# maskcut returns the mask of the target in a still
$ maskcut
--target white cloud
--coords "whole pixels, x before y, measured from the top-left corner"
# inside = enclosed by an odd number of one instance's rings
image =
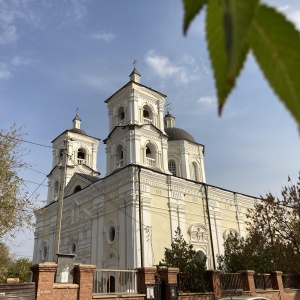
[[[7,44],[17,42],[22,35],[22,30],[25,25],[29,25],[42,30],[46,26],[50,26],[49,23],[55,23],[55,28],[71,24],[81,24],[82,20],[84,20],[87,15],[87,10],[86,3],[90,0],[76,0],[54,1],[40,0],[36,1],[28,0],[0,0],[0,44]],[[51,24],[52,28],[53,24]]]
[[[285,11],[289,9],[290,9],[291,6],[287,5],[283,5],[285,6],[281,6],[277,8],[281,11]]]
[[[209,105],[214,104],[218,101],[217,100],[215,96],[207,96],[203,97],[200,97],[198,101],[198,103],[205,104]]]
[[[295,7],[288,5],[282,5],[284,6],[279,6],[278,9],[280,12],[284,13],[287,18],[292,22],[293,22],[298,30],[300,30],[300,11],[299,9],[295,9]]]
[[[0,80],[2,80],[9,79],[12,75],[7,65],[7,64],[0,62]]]
[[[91,40],[92,39],[99,40],[106,42],[109,42],[115,39],[116,38],[115,34],[111,33],[107,33],[103,32],[101,33],[94,33],[90,35]]]
[[[36,25],[38,24],[40,19],[36,13],[30,8],[30,1],[26,0],[13,0],[15,1],[7,0],[0,0],[0,44],[7,44],[15,42],[19,39],[20,35],[18,29],[21,25],[20,22],[25,22],[29,24]]]
[[[70,8],[72,8],[68,11],[67,16],[70,21],[80,22],[81,21],[86,17],[87,13],[87,9],[85,5],[83,3],[87,1],[75,0],[71,0],[70,3],[71,3]]]
[[[173,78],[177,80],[179,83],[184,84],[188,83],[193,77],[188,75],[186,68],[174,64],[170,61],[168,57],[164,56],[157,55],[154,50],[150,50],[145,56],[145,61],[153,70],[157,75],[164,79],[169,79]]]
[[[300,10],[296,10],[298,11],[294,11],[288,14],[287,15],[288,19],[290,19],[295,25],[298,30],[300,30]]]
[[[19,56],[15,56],[10,60],[9,60],[6,62],[0,62],[0,81],[10,79],[15,71],[22,66],[27,66],[35,62],[34,60],[30,59],[25,59]]]
[[[1,26],[0,33],[0,44],[5,44],[12,43],[18,40],[18,35],[16,31],[16,27],[12,25],[8,25],[6,26]]]
[[[25,66],[29,65],[34,62],[34,61],[30,59],[26,59],[19,57],[21,56],[16,56],[11,60],[11,64],[14,66]]]

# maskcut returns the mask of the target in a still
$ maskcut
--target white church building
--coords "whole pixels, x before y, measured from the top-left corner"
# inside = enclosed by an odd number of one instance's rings
[[[53,148],[52,169],[48,176],[48,197],[47,204],[36,212],[36,224],[33,263],[56,260],[55,246],[59,188],[61,177],[63,151],[68,151],[65,172],[65,183],[59,253],[75,253],[75,262],[80,263],[95,264],[98,268],[127,269],[157,265],[164,256],[164,248],[170,246],[176,230],[179,226],[186,241],[194,246],[200,257],[207,256],[207,268],[216,268],[216,256],[224,252],[223,242],[230,231],[245,236],[245,220],[248,207],[252,208],[257,199],[249,196],[206,184],[204,161],[204,145],[200,144],[185,130],[175,127],[175,119],[169,112],[164,116],[165,95],[140,83],[141,74],[134,68],[127,83],[106,100],[108,111],[109,132],[104,142],[106,149],[106,175],[100,178],[96,167],[99,139],[91,136],[81,129],[81,120],[77,113],[73,121],[73,128],[65,131],[52,141]]]

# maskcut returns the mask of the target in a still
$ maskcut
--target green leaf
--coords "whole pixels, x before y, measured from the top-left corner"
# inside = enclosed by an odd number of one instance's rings
[[[209,52],[215,78],[218,97],[219,109],[219,114],[220,114],[227,97],[231,91],[239,74],[244,62],[249,49],[247,41],[247,37],[255,12],[257,4],[257,0],[242,1],[232,0],[210,0],[208,4],[206,20],[206,29]]]
[[[250,33],[249,40],[250,45],[259,64],[265,76],[274,90],[300,125],[300,48],[300,35],[291,22],[287,21],[285,17],[274,9],[262,4],[261,4],[254,19],[252,28]]]
[[[191,22],[198,13],[200,13],[201,10],[205,4],[206,4],[207,0],[183,0],[184,10],[184,21],[183,28],[184,34],[186,34],[188,29]]]
[[[227,57],[225,49],[225,39],[223,27],[223,18],[222,7],[217,0],[210,0],[207,7],[206,22],[206,38],[208,43],[208,47],[210,58],[214,72],[215,82],[217,91],[219,107],[219,112],[220,112],[228,94],[230,93],[232,87],[227,79]]]
[[[249,0],[245,1],[233,0],[222,0],[223,18],[223,23],[225,34],[225,46],[227,55],[228,63],[228,79],[234,86],[235,79],[237,76],[246,57],[247,51],[248,53],[247,37],[252,21],[254,17],[258,2],[258,0]]]

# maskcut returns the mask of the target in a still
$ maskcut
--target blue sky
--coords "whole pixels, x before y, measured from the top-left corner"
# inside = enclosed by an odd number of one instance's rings
[[[296,124],[269,86],[250,53],[236,87],[229,97],[221,118],[217,117],[216,93],[205,39],[204,12],[193,22],[186,38],[182,33],[183,6],[180,0],[151,1],[57,0],[0,0],[0,95],[1,99],[0,122],[1,128],[7,129],[14,123],[24,127],[28,141],[50,146],[53,139],[66,129],[70,129],[77,107],[82,121],[82,128],[90,135],[103,139],[108,135],[107,107],[103,101],[126,83],[133,68],[133,59],[137,60],[136,66],[142,76],[141,83],[167,95],[167,99],[171,104],[172,113],[176,118],[176,127],[185,129],[200,143],[205,145],[205,163],[207,183],[254,196],[263,195],[269,191],[279,194],[281,186],[286,183],[288,174],[296,182],[300,164],[300,151],[299,134]],[[27,143],[23,145],[31,152],[23,158],[38,172],[27,169],[21,173],[25,180],[41,184],[51,169],[52,149]],[[22,233],[10,244],[11,250],[17,256],[31,256],[33,249],[33,232]],[[268,3],[282,11],[300,28],[300,4],[298,0],[268,1]],[[42,207],[47,195],[47,186],[41,186],[34,194],[35,203]],[[101,141],[97,164],[101,174],[105,175],[105,146]],[[37,188],[37,184],[27,182],[30,194]]]

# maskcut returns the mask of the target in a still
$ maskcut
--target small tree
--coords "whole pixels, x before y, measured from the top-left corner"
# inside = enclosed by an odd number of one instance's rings
[[[178,227],[170,249],[169,248],[165,248],[164,258],[159,264],[160,267],[175,267],[179,269],[179,272],[184,273],[179,284],[183,284],[184,286],[188,286],[189,291],[193,292],[197,292],[206,291],[205,269],[206,271],[206,257],[202,260],[197,253],[193,248],[193,245],[188,245],[183,236],[179,227]]]
[[[250,233],[257,232],[266,237],[270,245],[280,242],[280,243],[291,246],[298,255],[300,255],[300,173],[296,184],[292,183],[290,178],[288,176],[288,185],[283,187],[281,192],[282,198],[276,198],[270,193],[259,203],[255,205],[254,209],[250,209],[247,217],[251,220],[245,224],[247,224]]]
[[[282,188],[282,199],[276,198],[270,193],[260,202],[255,205],[254,209],[250,209],[248,215],[249,221],[247,222],[249,234],[246,239],[237,237],[233,235],[229,235],[224,244],[224,255],[218,257],[219,268],[229,272],[234,272],[245,269],[251,269],[261,273],[273,271],[281,271],[285,273],[300,273],[300,262],[299,258],[300,252],[300,238],[299,233],[300,229],[300,175],[296,185],[292,184],[290,178],[288,180],[288,185]]]
[[[22,140],[24,135],[21,130],[16,128],[16,126],[12,126],[9,131],[0,130],[0,195],[0,238],[1,238],[8,233],[13,236],[12,230],[19,229],[24,226],[32,226],[32,204],[28,197],[23,179],[19,175],[19,171],[28,165],[23,162],[22,158],[24,155],[24,150],[21,146]]]

